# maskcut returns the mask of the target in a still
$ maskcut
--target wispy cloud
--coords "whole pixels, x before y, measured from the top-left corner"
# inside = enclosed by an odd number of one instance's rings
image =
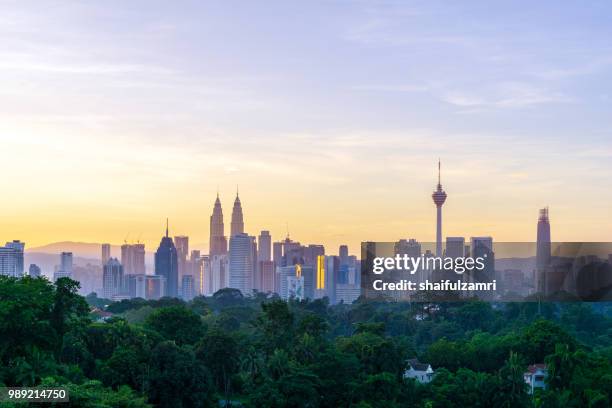
[[[464,108],[501,109],[506,108],[517,109],[530,107],[536,105],[562,103],[569,103],[575,101],[570,97],[560,92],[550,90],[527,83],[508,82],[510,83],[502,83],[494,87],[494,89],[484,92],[484,95],[471,92],[457,91],[449,92],[440,96],[441,100],[449,104]]]
[[[389,84],[373,84],[369,85],[363,84],[365,85],[356,85],[351,87],[351,90],[357,91],[368,92],[408,92],[406,93],[415,92],[422,92],[426,91],[430,89],[430,87],[426,85],[420,85],[416,84],[412,85],[408,84],[399,84],[395,85]]]

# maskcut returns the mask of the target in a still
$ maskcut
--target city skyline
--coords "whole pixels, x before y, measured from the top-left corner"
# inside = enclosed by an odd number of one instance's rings
[[[2,93],[0,100],[0,160],[12,175],[5,177],[0,212],[0,229],[5,239],[19,238],[33,247],[64,240],[83,242],[123,242],[127,234],[151,247],[157,243],[161,221],[169,216],[178,234],[188,235],[204,250],[208,244],[209,207],[218,187],[227,212],[237,183],[245,209],[247,233],[269,230],[274,237],[284,237],[288,221],[291,233],[305,242],[319,242],[331,248],[346,243],[353,249],[363,240],[386,241],[414,235],[433,242],[431,202],[423,193],[432,189],[435,160],[440,156],[445,165],[444,186],[450,198],[444,205],[445,235],[492,235],[503,241],[533,240],[532,211],[547,205],[555,212],[555,239],[562,241],[610,241],[612,191],[606,189],[612,169],[611,74],[609,4],[580,5],[545,2],[515,6],[475,2],[461,7],[428,3],[356,1],[348,8],[332,3],[276,4],[274,17],[253,4],[231,5],[198,2],[178,8],[162,4],[146,8],[143,3],[59,4],[44,12],[32,4],[6,4],[0,26],[0,77]]]

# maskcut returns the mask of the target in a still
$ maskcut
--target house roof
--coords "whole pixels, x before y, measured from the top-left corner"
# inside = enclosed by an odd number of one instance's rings
[[[527,368],[527,373],[531,373],[532,374],[539,370],[546,370],[546,364],[542,363],[538,363],[530,365]]]
[[[427,371],[430,366],[429,364],[421,363],[420,363],[418,359],[409,359],[407,361],[411,368],[416,371]]]

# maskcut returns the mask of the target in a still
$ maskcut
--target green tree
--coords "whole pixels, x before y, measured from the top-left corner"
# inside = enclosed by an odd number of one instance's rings
[[[161,343],[154,348],[151,353],[148,389],[149,401],[161,408],[186,408],[208,406],[213,406],[212,399],[213,388],[209,372],[195,357],[195,353],[188,348],[178,346],[173,342],[167,341]]]
[[[183,306],[172,306],[158,309],[147,317],[145,325],[152,330],[156,331],[168,340],[174,340],[179,345],[196,343],[202,336],[205,332],[205,328],[199,315]]]
[[[231,393],[231,383],[232,377],[238,373],[240,361],[240,352],[237,342],[233,336],[226,333],[217,328],[213,328],[201,340],[196,351],[196,356],[210,371],[217,388],[224,396],[227,401]]]

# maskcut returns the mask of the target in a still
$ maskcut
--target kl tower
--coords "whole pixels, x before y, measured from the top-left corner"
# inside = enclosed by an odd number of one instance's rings
[[[447,195],[442,188],[440,177],[440,159],[438,165],[438,180],[437,189],[433,192],[432,197],[437,209],[437,218],[436,241],[436,256],[441,258],[442,254],[442,206],[445,202]]]

